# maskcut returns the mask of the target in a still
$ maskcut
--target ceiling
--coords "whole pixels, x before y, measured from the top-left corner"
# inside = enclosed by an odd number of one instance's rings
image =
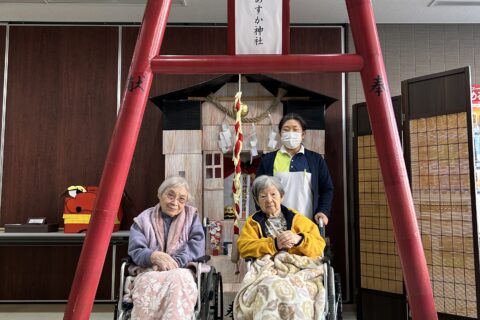
[[[7,22],[126,22],[140,22],[143,15],[146,0],[0,0],[0,21]],[[377,23],[480,23],[480,0],[372,0]],[[326,24],[348,23],[345,1],[339,0],[291,0],[291,23]],[[173,4],[169,18],[169,23],[227,23],[226,0],[172,0]]]

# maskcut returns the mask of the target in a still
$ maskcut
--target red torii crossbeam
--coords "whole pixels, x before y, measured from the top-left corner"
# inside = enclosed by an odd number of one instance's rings
[[[434,304],[433,295],[416,219],[411,193],[392,106],[385,68],[370,0],[346,0],[348,13],[357,54],[319,55],[259,55],[237,56],[233,55],[217,56],[158,56],[164,33],[172,0],[148,0],[139,36],[136,45],[129,74],[132,83],[143,86],[126,86],[122,103],[102,175],[96,204],[82,250],[63,319],[89,319],[114,224],[115,215],[119,206],[134,152],[154,72],[166,74],[228,73],[301,73],[324,72],[360,72],[369,115],[392,219],[395,236],[399,253],[410,307],[414,320],[429,320],[438,319]]]

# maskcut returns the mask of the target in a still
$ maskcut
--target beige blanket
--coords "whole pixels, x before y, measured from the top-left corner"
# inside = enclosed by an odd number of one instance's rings
[[[325,306],[325,290],[323,284],[323,269],[321,258],[314,259],[302,256],[294,255],[285,252],[281,252],[274,256],[267,255],[253,262],[251,270],[245,276],[240,290],[235,298],[234,305],[234,319],[238,320],[247,319],[257,319],[261,320],[276,319],[323,319],[323,313]]]

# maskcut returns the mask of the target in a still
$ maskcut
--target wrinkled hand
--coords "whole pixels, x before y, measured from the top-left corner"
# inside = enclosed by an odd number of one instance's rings
[[[296,245],[301,239],[301,236],[296,234],[289,230],[287,230],[278,235],[276,239],[278,248],[281,249],[289,249]]]
[[[328,225],[329,220],[327,216],[323,213],[321,212],[319,212],[315,214],[314,219],[317,224],[319,223],[320,219],[322,219],[324,223],[325,226]]]
[[[177,263],[171,256],[164,252],[158,251],[154,251],[151,256],[150,259],[153,265],[153,270],[158,271],[166,271],[178,268],[178,264]]]

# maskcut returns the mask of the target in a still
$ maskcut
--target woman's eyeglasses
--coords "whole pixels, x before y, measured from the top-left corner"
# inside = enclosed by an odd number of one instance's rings
[[[185,196],[181,195],[177,197],[177,195],[176,194],[172,192],[168,192],[166,195],[167,199],[173,202],[173,201],[177,200],[179,204],[185,204],[187,200],[187,198]]]

